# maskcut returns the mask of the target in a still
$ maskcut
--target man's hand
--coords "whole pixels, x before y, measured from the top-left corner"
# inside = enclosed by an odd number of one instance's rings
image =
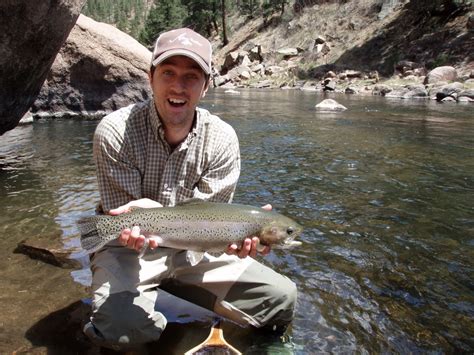
[[[230,255],[236,255],[240,258],[244,258],[248,256],[254,257],[258,254],[257,246],[259,242],[258,237],[254,237],[250,238],[246,238],[243,242],[240,248],[234,243],[227,248],[226,253]],[[263,250],[260,253],[263,255],[268,255],[271,249],[269,246],[265,246]],[[261,208],[268,211],[272,211],[272,206],[269,204],[266,205]]]
[[[127,228],[123,230],[118,238],[120,244],[129,248],[140,252],[145,244],[145,236],[141,234],[139,226],[134,226],[131,228]],[[147,198],[132,201],[115,209],[110,210],[109,214],[114,216],[130,212],[134,207],[143,208],[150,208],[163,207],[160,203]],[[153,238],[149,238],[149,245],[150,249],[154,249],[158,247],[157,241]]]

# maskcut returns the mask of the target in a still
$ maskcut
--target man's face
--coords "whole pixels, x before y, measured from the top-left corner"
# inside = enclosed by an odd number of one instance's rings
[[[196,107],[201,97],[205,96],[208,86],[208,81],[202,69],[196,62],[189,58],[184,56],[174,56],[167,59],[158,65],[150,76],[150,81],[154,96],[155,105],[162,121],[166,128],[189,126],[193,120]]]

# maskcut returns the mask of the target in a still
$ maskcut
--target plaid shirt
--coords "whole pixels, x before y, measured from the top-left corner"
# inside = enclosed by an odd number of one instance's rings
[[[240,173],[240,156],[238,138],[233,128],[218,117],[210,114],[207,110],[197,108],[194,125],[187,138],[173,151],[164,138],[164,131],[152,99],[142,103],[132,105],[118,110],[105,117],[99,124],[95,132],[93,150],[103,211],[107,211],[139,198],[149,198],[160,203],[164,206],[172,206],[181,201],[194,197],[214,201],[231,202]]]

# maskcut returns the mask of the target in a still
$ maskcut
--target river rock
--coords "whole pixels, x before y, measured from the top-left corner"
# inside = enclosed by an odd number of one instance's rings
[[[317,112],[341,112],[347,110],[347,108],[336,101],[332,99],[325,99],[315,106]]]
[[[457,82],[455,83],[448,84],[434,89],[435,93],[434,95],[437,101],[440,101],[449,96],[455,98],[453,99],[457,99],[458,95],[463,89],[464,88],[463,84]]]
[[[336,81],[332,79],[328,78],[329,79],[325,79],[323,83],[323,90],[326,91],[334,91],[336,88]]]
[[[346,87],[344,92],[347,94],[357,94],[359,92],[358,88],[357,88],[353,86],[349,86],[347,87]]]
[[[455,68],[450,66],[441,66],[443,67],[438,67],[430,71],[426,76],[424,82],[424,84],[431,84],[436,83],[442,81],[448,81],[446,82],[455,81],[457,78],[457,72]]]
[[[418,69],[423,68],[421,67],[423,66],[418,63],[406,60],[403,60],[398,62],[395,66],[395,72],[400,74],[403,76],[413,75],[415,70]]]
[[[474,89],[468,89],[460,92],[459,91],[458,97],[458,101],[461,102],[474,102]]]
[[[134,39],[113,26],[95,21],[81,14],[77,23],[58,55],[54,63],[51,71],[37,99],[32,108],[32,112],[37,115],[64,114],[104,114],[138,101],[144,100],[151,95],[149,86],[148,71],[150,66],[151,52]]]
[[[274,66],[269,66],[265,68],[265,74],[270,76],[276,74],[283,72],[285,69],[280,66],[272,65]]]
[[[422,98],[426,98],[428,97],[428,93],[424,85],[420,84],[417,84],[413,85],[407,85],[403,87],[395,89],[390,92],[385,94],[384,96],[388,98],[399,98],[403,99]]]
[[[0,29],[0,135],[9,130],[14,128],[29,109],[35,100],[45,80],[57,54],[74,25],[82,7],[87,0],[58,0],[54,1],[4,0],[0,2],[0,12],[1,16]]]

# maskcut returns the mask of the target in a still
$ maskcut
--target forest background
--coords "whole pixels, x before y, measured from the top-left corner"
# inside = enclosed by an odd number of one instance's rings
[[[314,70],[323,63],[350,66],[355,69],[378,70],[382,75],[389,76],[393,74],[394,68],[400,61],[407,60],[419,63],[428,70],[437,66],[448,65],[472,71],[474,45],[473,41],[474,17],[473,12],[474,0],[253,0],[88,0],[82,12],[93,19],[114,25],[151,49],[155,40],[161,32],[178,27],[189,27],[210,39],[214,46],[217,62],[222,62],[226,54],[239,48],[250,40],[274,50],[284,46],[307,48],[308,39],[322,35],[330,42],[331,52],[323,61],[317,62],[311,52],[302,53],[305,57],[299,66],[304,76],[314,76]]]

